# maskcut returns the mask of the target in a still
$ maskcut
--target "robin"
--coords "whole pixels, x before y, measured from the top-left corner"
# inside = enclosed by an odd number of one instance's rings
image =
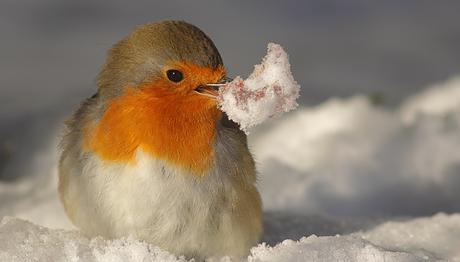
[[[175,254],[198,259],[223,256],[244,257],[258,241],[262,231],[261,199],[255,185],[256,173],[254,161],[248,149],[246,135],[217,108],[216,89],[227,77],[220,54],[211,40],[198,28],[183,21],[166,21],[139,26],[129,35],[113,46],[98,77],[96,94],[82,103],[80,107],[67,122],[67,131],[62,141],[62,151],[59,168],[59,193],[66,212],[71,221],[88,237],[101,236],[108,238],[131,236],[158,246]]]

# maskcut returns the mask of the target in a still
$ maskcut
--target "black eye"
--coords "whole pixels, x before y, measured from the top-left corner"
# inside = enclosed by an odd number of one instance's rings
[[[183,76],[182,72],[181,72],[177,70],[169,70],[166,72],[169,80],[176,83],[181,81],[182,79],[183,81]]]

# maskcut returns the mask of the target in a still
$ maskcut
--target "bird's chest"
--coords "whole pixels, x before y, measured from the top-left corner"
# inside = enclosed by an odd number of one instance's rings
[[[186,99],[177,99],[173,96],[164,96],[159,99],[144,91],[129,89],[126,93],[108,104],[106,110],[98,121],[90,122],[84,127],[83,144],[83,151],[92,152],[107,161],[118,162],[136,161],[138,149],[173,165],[180,166],[184,169],[193,170],[198,174],[205,172],[213,165],[215,158],[212,144],[216,137],[216,124],[221,114],[216,105],[212,104],[202,109],[203,102]]]
[[[135,164],[107,164],[102,160],[95,158],[88,162],[80,182],[86,184],[85,188],[88,192],[82,192],[83,202],[79,205],[87,210],[78,213],[86,215],[85,220],[92,220],[84,222],[90,234],[94,231],[103,231],[107,237],[119,237],[131,234],[154,243],[171,243],[176,239],[185,236],[192,242],[195,234],[203,234],[216,235],[217,231],[222,230],[222,224],[226,217],[230,216],[235,201],[234,197],[238,195],[235,183],[228,174],[224,174],[214,171],[203,177],[197,177],[187,173],[183,170],[154,159],[140,150],[137,154],[137,160]]]

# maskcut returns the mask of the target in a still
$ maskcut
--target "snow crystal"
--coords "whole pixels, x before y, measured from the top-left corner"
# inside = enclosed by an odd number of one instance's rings
[[[272,43],[268,44],[268,51],[261,64],[256,66],[252,74],[245,80],[238,76],[233,81],[228,83],[219,89],[219,95],[218,99],[220,107],[231,119],[239,124],[241,129],[247,133],[249,128],[261,123],[267,119],[278,116],[297,107],[296,99],[298,98],[300,87],[294,79],[291,72],[287,54],[280,45]]]

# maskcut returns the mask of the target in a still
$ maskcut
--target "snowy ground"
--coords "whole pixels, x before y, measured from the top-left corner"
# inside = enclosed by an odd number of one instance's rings
[[[430,218],[419,218],[404,222],[388,222],[380,225],[371,230],[343,236],[326,236],[320,237],[313,235],[303,238],[298,241],[285,240],[274,247],[263,244],[251,249],[251,254],[246,261],[394,261],[424,261],[443,260],[460,261],[460,237],[460,215],[451,215],[439,214]],[[22,220],[11,218],[4,218],[0,225],[0,261],[101,261],[108,262],[118,261],[122,262],[137,261],[188,261],[182,257],[177,257],[156,247],[131,239],[105,240],[98,238],[89,240],[81,236],[75,231],[54,230],[38,226]],[[221,260],[228,261],[228,257]]]
[[[264,244],[252,249],[247,261],[432,261],[439,260],[460,261],[460,214],[454,214],[460,211],[460,153],[460,78],[454,78],[410,97],[394,110],[370,103],[368,97],[356,96],[345,99],[331,99],[315,107],[304,107],[251,133],[250,142],[259,166],[260,176],[259,186],[264,202],[266,213]],[[32,173],[19,181],[0,184],[0,216],[13,216],[18,218],[4,218],[0,225],[0,261],[178,261],[185,260],[133,239],[125,239],[110,241],[99,239],[88,240],[78,235],[67,221],[57,198],[56,189],[56,142],[54,138],[32,154],[31,164],[20,168],[21,172]],[[59,133],[57,126],[48,136],[56,138]],[[434,214],[441,210],[452,214]]]

